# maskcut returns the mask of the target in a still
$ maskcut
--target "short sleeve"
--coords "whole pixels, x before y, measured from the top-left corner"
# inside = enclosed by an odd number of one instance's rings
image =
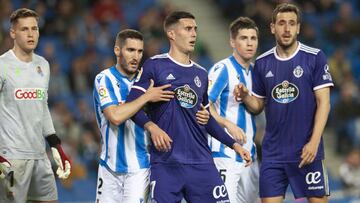
[[[209,78],[209,83],[208,92],[209,100],[213,103],[215,103],[217,99],[223,91],[228,85],[229,81],[228,78],[229,78],[227,69],[225,64],[221,63],[217,64],[215,64],[211,69],[208,76]]]
[[[100,105],[101,110],[103,110],[108,106],[113,105],[117,105],[119,102],[116,97],[112,83],[109,77],[104,74],[105,73],[101,73],[97,75],[95,79],[95,86],[94,84],[95,91],[95,95],[97,98]]]
[[[315,90],[320,89],[325,87],[334,86],[330,72],[330,69],[325,55],[321,50],[317,55],[314,69],[313,74],[313,90]]]

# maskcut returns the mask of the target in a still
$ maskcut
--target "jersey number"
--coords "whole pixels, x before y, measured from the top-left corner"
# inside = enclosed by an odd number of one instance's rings
[[[224,182],[226,181],[226,171],[228,170],[224,169],[220,169],[219,171],[220,175]]]
[[[99,178],[99,184],[98,189],[98,193],[100,196],[102,192],[100,190],[103,184],[103,179],[101,178]]]

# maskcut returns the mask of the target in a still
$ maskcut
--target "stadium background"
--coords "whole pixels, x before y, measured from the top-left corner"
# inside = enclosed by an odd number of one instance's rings
[[[259,54],[274,46],[274,39],[269,30],[272,10],[277,3],[286,1],[266,0],[142,0],[5,0],[0,0],[0,55],[12,47],[12,41],[9,36],[9,16],[14,9],[25,7],[36,10],[42,17],[39,24],[41,34],[37,53],[44,56],[51,64],[51,77],[49,91],[49,104],[56,131],[63,141],[64,148],[71,158],[73,165],[71,178],[64,181],[57,181],[59,190],[59,202],[93,202],[95,198],[97,166],[99,147],[99,135],[93,109],[92,97],[93,79],[96,74],[114,63],[113,50],[114,37],[119,30],[125,28],[139,29],[145,35],[145,50],[144,59],[156,54],[167,51],[168,45],[162,30],[162,21],[168,12],[177,9],[185,9],[195,14],[199,29],[198,41],[192,59],[208,69],[217,60],[227,57],[231,52],[228,42],[228,23],[241,15],[248,16],[254,19],[260,28]],[[359,95],[360,73],[360,2],[356,0],[299,0],[293,1],[299,5],[303,12],[300,40],[305,44],[323,49],[327,56],[336,87],[332,90],[332,109],[325,135],[326,147],[326,161],[329,171],[332,194],[330,202],[360,202],[360,99]],[[265,119],[261,115],[258,120],[258,138],[260,141]],[[286,202],[294,202],[290,193],[286,198]],[[296,202],[306,202],[301,199]]]

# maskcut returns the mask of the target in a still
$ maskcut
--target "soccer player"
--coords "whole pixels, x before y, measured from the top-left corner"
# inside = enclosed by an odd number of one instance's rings
[[[164,22],[164,29],[170,42],[170,48],[169,53],[154,56],[145,62],[140,80],[134,84],[128,97],[129,102],[141,96],[150,83],[150,78],[157,85],[171,84],[170,90],[175,92],[175,98],[165,103],[150,104],[147,116],[141,109],[133,118],[136,123],[148,130],[153,144],[150,151],[151,166],[150,185],[150,192],[153,202],[164,203],[180,202],[183,197],[189,202],[203,203],[220,202],[229,202],[226,188],[214,164],[207,142],[207,132],[221,141],[241,155],[244,160],[251,162],[249,153],[230,137],[211,116],[207,124],[203,125],[197,123],[195,113],[204,106],[208,108],[208,97],[207,93],[208,79],[206,70],[190,60],[190,53],[194,50],[197,34],[197,27],[194,16],[188,12],[178,11],[168,15]]]
[[[235,96],[242,99],[248,109],[255,113],[259,113],[265,106],[266,120],[266,130],[262,146],[262,155],[263,159],[260,169],[260,196],[263,203],[277,203],[282,202],[289,183],[295,198],[306,197],[310,203],[327,202],[329,190],[327,173],[323,162],[324,158],[324,150],[322,136],[330,109],[330,88],[333,84],[325,54],[321,50],[307,46],[296,40],[300,30],[300,11],[294,4],[284,3],[278,5],[273,12],[271,27],[271,32],[275,35],[276,43],[275,47],[261,55],[256,60],[253,75],[253,85],[252,90],[253,96],[248,95],[249,91],[244,84],[238,85],[234,92]]]
[[[56,202],[58,198],[54,175],[45,148],[45,140],[49,143],[55,161],[58,166],[57,175],[61,178],[67,178],[70,173],[70,162],[62,149],[60,140],[56,135],[48,107],[47,102],[47,91],[50,77],[49,64],[44,58],[34,53],[36,47],[39,39],[38,14],[30,9],[22,8],[13,12],[10,17],[10,35],[13,40],[14,44],[13,48],[0,56],[1,71],[0,72],[0,156],[7,159],[13,173],[13,179],[9,185],[7,179],[0,180],[0,202],[11,202],[22,203],[27,201],[40,202]]]
[[[138,68],[142,57],[144,47],[143,36],[140,32],[130,29],[125,29],[118,33],[115,41],[114,52],[117,59],[117,64],[103,71],[95,77],[94,98],[96,117],[101,134],[102,146],[98,176],[97,201],[101,203],[122,202],[133,203],[146,202],[146,189],[149,184],[149,156],[147,148],[148,138],[144,130],[129,119],[132,116],[148,102],[168,101],[174,97],[174,92],[165,90],[172,85],[168,84],[158,87],[153,87],[153,81],[149,80],[151,84],[146,92],[139,98],[129,103],[124,103],[127,97],[130,89],[135,80],[139,79],[135,77],[139,70]],[[209,113],[203,110],[198,112],[197,119],[199,123],[206,123],[208,119]]]
[[[243,147],[250,152],[253,162],[250,167],[245,167],[245,161],[233,150],[226,147],[214,138],[211,138],[210,145],[215,164],[225,183],[229,196],[230,202],[254,203],[258,197],[259,177],[259,168],[256,158],[256,147],[254,141],[256,131],[254,115],[246,109],[245,105],[234,100],[233,93],[234,87],[240,83],[245,84],[251,91],[253,66],[251,62],[256,52],[258,45],[258,29],[254,21],[246,17],[239,17],[230,24],[230,44],[233,49],[232,55],[227,58],[220,61],[213,65],[209,72],[209,87],[208,91],[210,103],[210,111],[212,116],[225,128],[232,134],[236,133],[241,134],[245,131],[245,135]]]

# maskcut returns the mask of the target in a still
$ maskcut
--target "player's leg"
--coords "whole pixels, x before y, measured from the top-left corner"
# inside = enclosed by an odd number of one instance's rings
[[[150,170],[148,169],[140,169],[139,171],[132,173],[128,173],[125,177],[124,185],[123,202],[130,203],[148,202],[147,201],[149,186],[149,180]]]
[[[238,197],[239,201],[236,202],[253,203],[259,202],[259,165],[257,160],[255,159],[253,163],[249,166],[244,168],[241,174],[240,173],[241,177],[240,180],[238,184]],[[242,164],[241,166],[238,166],[238,168],[245,165]]]
[[[199,164],[185,165],[183,166],[186,174],[185,194],[185,198],[188,203],[213,203],[217,202],[228,203],[230,202],[228,195],[228,193],[223,181],[220,176],[214,164]]]
[[[123,194],[123,190],[122,185],[126,174],[116,174],[109,170],[104,166],[99,165],[98,174],[97,186],[96,197],[96,203],[100,203],[123,202],[122,198]]]
[[[311,203],[327,203],[328,201],[328,196],[325,196],[321,197],[314,197],[308,198],[308,202]]]
[[[330,193],[328,182],[328,178],[326,169],[324,166],[323,161],[317,160],[310,164],[303,167],[299,169],[298,167],[298,163],[294,163],[288,164],[287,172],[289,179],[290,185],[294,194],[295,198],[307,197],[310,203],[323,203],[327,202],[327,197]]]
[[[280,163],[276,163],[264,162],[261,164],[260,171],[260,177],[259,181],[260,189],[260,195],[262,203],[280,203],[282,202],[285,195],[286,189],[289,183],[286,172],[284,166],[284,164]]]
[[[233,160],[229,158],[214,158],[214,162],[217,169],[220,175],[222,180],[224,181],[228,194],[231,203],[232,202],[239,202],[237,203],[243,202],[240,197],[244,195],[240,194],[239,193],[238,188],[238,184],[240,180],[240,175],[244,169],[246,167],[240,165],[240,163],[238,164]],[[236,166],[240,166],[241,167],[236,167]]]
[[[22,203],[26,202],[27,198],[28,191],[31,179],[32,172],[34,165],[34,160],[16,160],[13,159],[8,161],[12,163],[12,168],[14,171],[13,178],[12,180],[8,178],[0,180],[0,202],[15,203]]]
[[[52,170],[50,160],[47,158],[44,159],[34,160],[34,164],[28,195],[28,200],[30,200],[34,202],[57,202],[58,197],[57,195],[57,191],[54,174]]]
[[[150,196],[152,202],[163,203],[180,203],[183,197],[183,192],[184,180],[187,175],[189,175],[184,173],[184,172],[181,164],[162,164],[156,163],[158,164],[152,164],[150,171],[151,171],[150,176]]]

